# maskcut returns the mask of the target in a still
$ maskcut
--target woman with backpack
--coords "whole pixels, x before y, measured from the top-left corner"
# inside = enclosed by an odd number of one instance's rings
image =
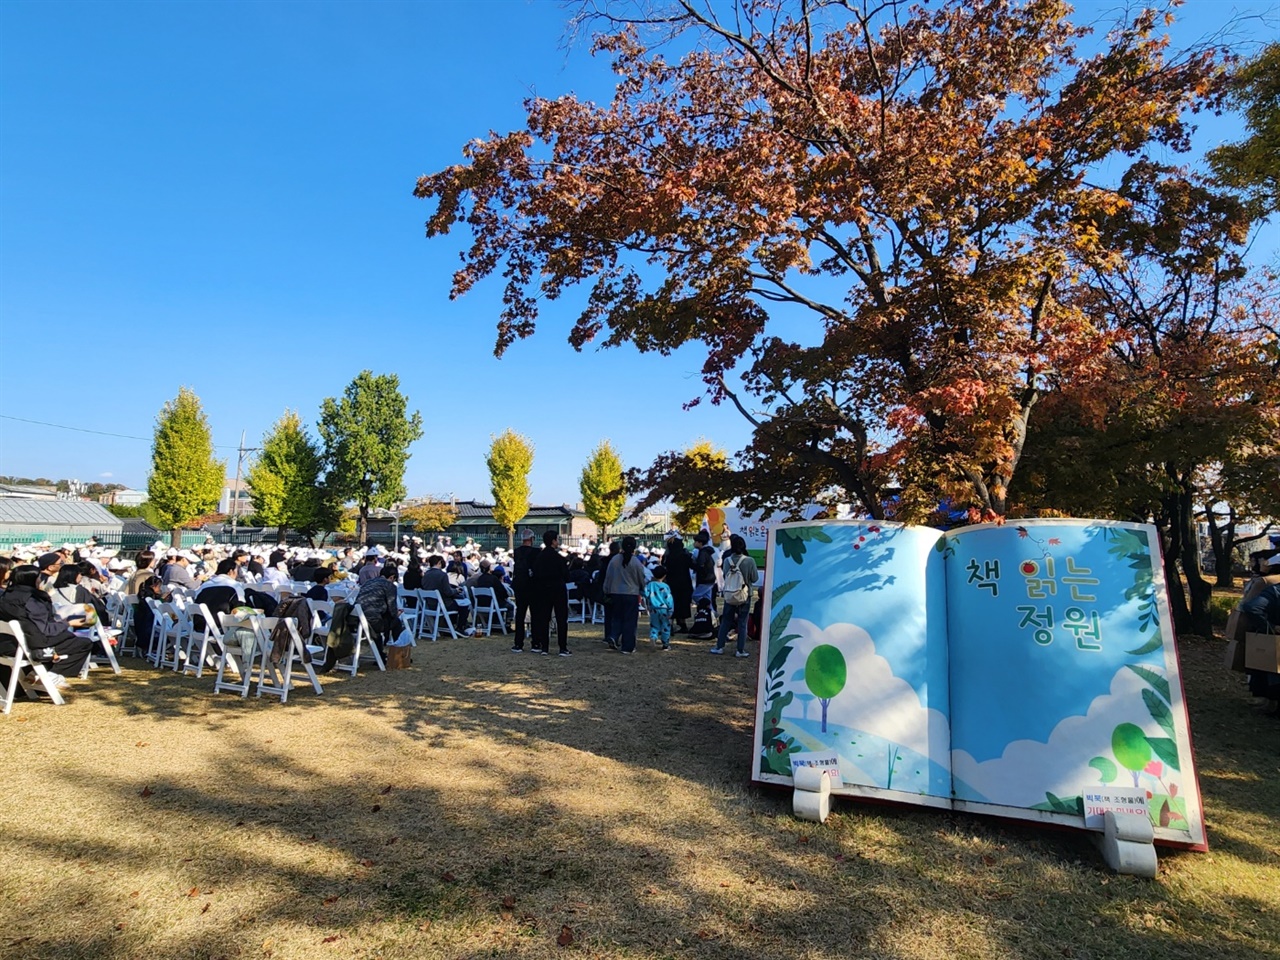
[[[632,654],[635,650],[640,598],[648,579],[646,567],[635,555],[637,540],[630,535],[622,539],[620,552],[610,560],[605,572],[604,591],[609,598],[608,621],[606,625],[606,640],[610,647],[619,648],[623,654]]]
[[[747,552],[745,541],[740,535],[734,534],[730,538],[729,550],[722,558],[723,585],[722,592],[723,601],[718,638],[710,653],[719,655],[723,654],[731,626],[736,630],[737,636],[735,657],[744,658],[749,656],[746,650],[747,629],[751,606],[751,598],[758,571],[755,561]]]

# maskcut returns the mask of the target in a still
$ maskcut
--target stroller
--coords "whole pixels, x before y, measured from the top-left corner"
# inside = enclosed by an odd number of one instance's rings
[[[689,639],[715,639],[717,630],[712,602],[709,598],[704,597],[697,600],[695,613],[691,626],[687,635]]]

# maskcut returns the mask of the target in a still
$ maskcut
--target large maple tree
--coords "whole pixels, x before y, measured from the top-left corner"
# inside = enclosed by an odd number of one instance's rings
[[[702,376],[711,402],[732,402],[753,423],[752,441],[736,458],[739,500],[747,507],[801,503],[826,493],[857,500],[872,517],[927,511],[944,495],[984,516],[1003,516],[1033,409],[1045,389],[1104,375],[1110,340],[1068,296],[1081,265],[1108,262],[1095,222],[1121,203],[1106,174],[1113,158],[1188,149],[1187,113],[1215,97],[1223,60],[1213,49],[1171,56],[1159,13],[1145,10],[1096,41],[1088,56],[1076,50],[1088,31],[1070,23],[1071,8],[1058,0],[967,0],[930,4],[758,0],[695,4],[678,0],[667,7],[611,6],[595,16],[595,51],[611,56],[618,80],[613,101],[602,105],[567,96],[527,100],[527,128],[470,142],[461,163],[419,180],[415,195],[435,202],[428,237],[465,224],[472,236],[451,286],[455,297],[496,272],[506,281],[495,352],[534,332],[542,306],[581,284],[586,293],[569,338],[578,349],[593,342],[666,354],[693,341],[705,346]],[[659,486],[662,460],[647,479]]]
[[[1175,623],[1179,629],[1210,636],[1211,585],[1202,573],[1198,518],[1224,497],[1246,506],[1266,504],[1265,476],[1275,469],[1274,443],[1280,427],[1280,315],[1276,307],[1280,290],[1267,269],[1250,271],[1245,255],[1256,207],[1185,170],[1140,160],[1124,173],[1118,192],[1123,204],[1091,225],[1114,253],[1113,261],[1082,272],[1072,303],[1111,335],[1106,379],[1088,390],[1064,388],[1046,398],[1046,414],[1031,430],[1036,443],[1014,490],[1029,505],[1064,507],[1088,515],[1154,521],[1162,533],[1165,571]]]

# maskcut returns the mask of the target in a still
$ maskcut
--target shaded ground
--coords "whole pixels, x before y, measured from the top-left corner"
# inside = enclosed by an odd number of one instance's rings
[[[34,958],[404,957],[815,958],[1280,958],[1280,722],[1260,715],[1237,676],[1221,670],[1221,643],[1190,638],[1181,651],[1211,843],[1209,854],[1164,854],[1155,883],[1107,873],[1088,838],[960,816],[840,802],[824,827],[791,819],[788,795],[748,787],[755,660],[706,657],[704,643],[677,642],[675,651],[623,657],[602,648],[598,626],[575,635],[573,658],[513,656],[503,638],[448,641],[419,647],[411,670],[327,680],[321,698],[301,689],[288,704],[211,695],[212,681],[162,674],[132,662],[121,678],[102,671],[72,688],[66,708],[21,703],[0,724],[6,798],[0,819],[0,956]]]

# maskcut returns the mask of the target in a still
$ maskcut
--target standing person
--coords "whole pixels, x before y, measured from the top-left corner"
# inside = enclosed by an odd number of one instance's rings
[[[544,655],[549,653],[549,629],[552,612],[556,615],[559,653],[562,657],[570,656],[567,644],[568,616],[568,599],[566,586],[568,578],[568,561],[559,551],[559,535],[555,530],[550,530],[543,534],[544,546],[533,558],[531,576],[532,598],[532,649]]]
[[[745,541],[740,535],[734,534],[730,537],[729,550],[722,559],[721,565],[724,578],[723,605],[716,645],[709,652],[713,654],[722,654],[732,625],[736,630],[737,636],[735,657],[744,658],[749,656],[746,650],[747,625],[751,607],[751,597],[758,573],[757,565],[747,552]]]
[[[526,528],[521,531],[521,544],[514,550],[511,574],[512,591],[515,599],[515,638],[511,649],[513,653],[523,653],[526,634],[525,625],[526,618],[529,613],[532,595],[531,574],[533,560],[537,553],[534,543],[535,535],[531,529]]]
[[[673,631],[687,632],[693,593],[693,557],[685,547],[682,539],[678,536],[672,536],[667,542],[662,564],[666,569],[668,586],[672,595],[674,605],[672,611]]]
[[[695,549],[693,555],[693,563],[695,578],[695,584],[692,594],[692,599],[695,603],[701,599],[713,600],[713,593],[716,582],[715,555],[714,549],[710,545],[710,534],[704,529],[694,536]]]
[[[611,559],[605,573],[604,590],[609,599],[608,628],[609,646],[619,648],[623,654],[633,654],[635,649],[640,596],[644,591],[647,582],[646,569],[643,563],[635,557],[636,541],[631,535],[622,539],[619,553]]]
[[[674,605],[672,591],[666,582],[667,570],[664,565],[660,564],[652,570],[652,580],[645,586],[644,594],[650,620],[650,643],[660,642],[664,651],[670,650],[672,612]]]

